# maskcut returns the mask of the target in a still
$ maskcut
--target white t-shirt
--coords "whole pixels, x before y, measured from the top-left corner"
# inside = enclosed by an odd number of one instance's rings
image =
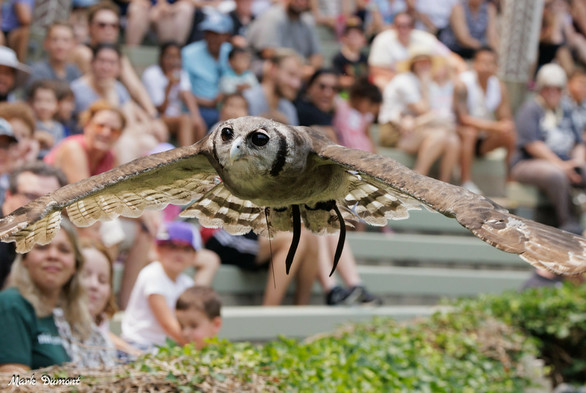
[[[397,75],[388,83],[383,92],[383,100],[379,114],[379,121],[381,124],[393,121],[398,122],[403,114],[408,110],[406,106],[419,102],[422,98],[420,90],[420,83],[416,76],[410,72],[405,72]]]
[[[147,346],[154,345],[162,345],[165,343],[166,335],[162,327],[155,318],[153,313],[148,303],[148,297],[153,294],[159,294],[164,296],[168,307],[172,310],[175,310],[176,301],[183,291],[194,285],[194,281],[186,275],[182,274],[174,281],[169,278],[165,272],[160,262],[155,261],[143,268],[140,272],[132,291],[124,316],[122,323],[122,338],[125,340]]]
[[[368,60],[368,64],[371,66],[386,67],[395,70],[397,63],[409,59],[409,49],[414,46],[424,46],[430,49],[432,53],[437,56],[448,56],[450,53],[449,49],[442,44],[435,36],[427,32],[419,30],[412,30],[409,42],[407,47],[403,46],[399,41],[397,37],[397,31],[393,29],[388,29],[378,34],[373,41]]]
[[[164,102],[165,96],[165,91],[169,81],[159,65],[151,65],[142,73],[142,81],[154,105],[158,107]],[[181,115],[183,106],[179,93],[182,91],[191,91],[191,85],[189,77],[185,71],[181,70],[179,79],[179,83],[172,88],[169,95],[169,103],[164,114],[165,116],[176,117]]]

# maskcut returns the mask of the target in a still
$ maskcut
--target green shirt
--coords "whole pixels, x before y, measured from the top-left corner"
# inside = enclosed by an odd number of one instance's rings
[[[0,364],[23,364],[29,366],[32,370],[66,362],[70,360],[64,348],[52,315],[41,318],[37,317],[33,307],[19,292],[16,288],[10,288],[0,292]]]

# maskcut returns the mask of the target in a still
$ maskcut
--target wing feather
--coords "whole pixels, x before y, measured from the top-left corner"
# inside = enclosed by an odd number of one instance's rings
[[[205,140],[197,144],[140,158],[112,170],[67,186],[35,200],[0,220],[0,238],[4,241],[15,241],[18,252],[27,252],[37,243],[45,244],[51,241],[59,229],[62,209],[66,209],[70,219],[76,226],[88,226],[99,220],[107,220],[120,216],[137,217],[146,209],[163,209],[168,203],[185,204],[205,193],[217,183],[217,174],[209,162],[203,148]]]
[[[342,166],[352,173],[356,173],[363,181],[392,195],[386,199],[376,196],[373,200],[386,205],[393,205],[395,198],[402,203],[418,202],[451,218],[455,219],[480,239],[501,250],[519,255],[522,259],[539,268],[544,268],[559,274],[578,274],[586,272],[586,239],[582,237],[514,215],[489,199],[466,190],[416,173],[392,159],[375,154],[320,142],[314,147],[318,156],[325,164],[334,163]],[[350,204],[365,198],[362,193],[363,187],[358,191],[350,190],[347,199]],[[365,217],[377,208],[379,203],[369,202],[360,211]],[[383,222],[378,217],[370,221]],[[369,194],[370,188],[364,194]]]

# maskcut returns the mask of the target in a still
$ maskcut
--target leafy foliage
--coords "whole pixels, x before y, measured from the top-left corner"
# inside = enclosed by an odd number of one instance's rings
[[[458,303],[458,307],[465,313],[487,313],[495,318],[504,322],[508,325],[520,327],[528,336],[535,338],[540,351],[540,355],[552,369],[552,379],[557,384],[562,382],[586,384],[586,286],[567,283],[559,288],[547,287],[527,290],[522,293],[511,292],[500,295],[484,295],[472,300],[463,300]]]

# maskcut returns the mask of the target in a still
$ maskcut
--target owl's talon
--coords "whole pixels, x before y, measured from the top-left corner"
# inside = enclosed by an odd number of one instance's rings
[[[286,259],[286,274],[289,274],[290,269],[292,265],[295,254],[300,240],[301,232],[301,218],[299,205],[291,205],[292,212],[293,224],[293,236],[292,240]]]
[[[338,241],[334,257],[333,266],[331,271],[329,275],[331,277],[335,271],[340,258],[343,251],[346,236],[346,232],[345,223],[342,215],[335,202],[333,202],[333,209],[338,217],[340,228],[340,232]]]

